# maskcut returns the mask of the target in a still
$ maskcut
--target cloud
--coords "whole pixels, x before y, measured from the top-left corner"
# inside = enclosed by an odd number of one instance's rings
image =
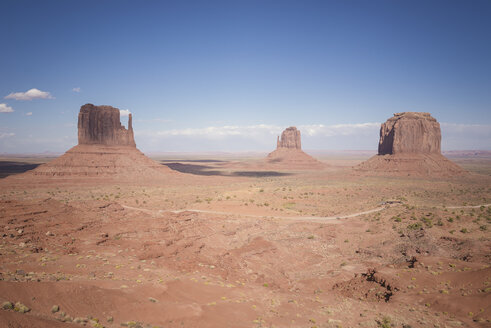
[[[491,143],[491,124],[470,124],[448,123],[442,122],[441,124],[442,138],[442,149],[447,150],[489,150]]]
[[[455,133],[465,133],[465,134],[469,133],[477,135],[487,136],[491,136],[491,125],[481,124],[466,124],[452,123],[448,123],[442,122],[440,124],[443,131]]]
[[[32,112],[28,112],[24,115],[27,116],[32,116],[33,113]]]
[[[227,126],[213,126],[201,128],[197,128],[175,129],[158,131],[155,135],[164,136],[199,136],[213,138],[217,138],[231,136],[236,136],[253,137],[269,135],[279,135],[287,127],[283,127],[275,125],[259,124],[260,125],[240,126],[233,125]],[[366,132],[371,133],[380,129],[380,123],[358,123],[355,124],[321,125],[323,124],[313,125],[300,125],[298,128],[304,136],[322,136],[329,137],[333,136],[354,135]]]
[[[72,89],[73,92],[77,92],[77,93],[81,92],[81,88],[80,87],[76,87]]]
[[[29,100],[38,99],[54,99],[49,92],[42,91],[38,89],[34,88],[25,92],[21,92],[11,93],[3,98],[5,98],[5,99],[26,100],[31,101]]]
[[[213,126],[201,128],[194,128],[178,129],[164,130],[156,132],[156,135],[161,136],[198,136],[210,138],[220,138],[230,136],[245,136],[252,137],[265,134],[274,135],[281,132],[281,127],[273,125],[258,124],[260,125],[240,126],[218,126],[220,127]]]
[[[127,110],[120,110],[120,115],[123,116],[127,116],[132,113],[130,111],[126,109]]]
[[[0,103],[0,113],[7,113],[14,112],[13,108],[4,103]]]
[[[303,135],[314,136],[324,136],[328,137],[335,136],[340,136],[355,135],[369,133],[376,131],[380,128],[380,123],[372,122],[366,123],[343,124],[329,125],[303,125],[299,126],[299,130],[301,131]]]
[[[144,149],[152,151],[270,151],[275,149],[277,138],[287,126],[272,124],[238,125],[216,125],[194,128],[146,130],[136,130],[137,143]],[[322,124],[296,125],[301,132],[303,148],[308,150],[317,149],[358,149],[376,149],[378,142],[380,123],[363,123],[327,125]]]
[[[15,133],[12,133],[0,132],[0,139],[6,138],[10,137],[15,136]]]

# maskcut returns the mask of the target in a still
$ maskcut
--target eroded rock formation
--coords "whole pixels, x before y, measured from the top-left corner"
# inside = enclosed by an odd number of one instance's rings
[[[145,180],[166,179],[173,171],[167,167],[160,164],[147,157],[136,148],[133,131],[131,113],[128,120],[128,129],[121,125],[119,109],[109,106],[95,106],[91,104],[86,104],[81,107],[78,119],[78,138],[79,144],[70,149],[63,155],[30,171],[18,176],[17,178],[31,181],[33,177],[41,178],[46,177],[50,179],[54,177],[70,179],[103,178],[113,178],[129,180]]]
[[[293,169],[320,169],[325,167],[325,164],[319,161],[302,151],[301,146],[301,132],[295,127],[289,127],[282,132],[281,137],[277,136],[277,146],[276,150],[270,153],[266,159],[268,164],[273,165],[278,168]]]
[[[441,154],[441,135],[439,123],[429,113],[407,112],[393,114],[394,116],[381,125],[378,151],[378,155],[408,153],[432,153]]]
[[[86,104],[81,107],[78,119],[78,141],[79,145],[86,144],[94,144],[120,146],[132,146],[136,147],[132,125],[132,115],[129,113],[128,124],[128,130],[120,123],[120,110],[111,106],[96,106],[92,104]]]
[[[296,149],[301,149],[301,135],[299,129],[298,131],[296,127],[289,127],[283,131],[281,135],[281,140],[279,136],[277,138],[277,149],[281,148]]]
[[[464,170],[454,163],[450,161],[441,154],[441,132],[439,122],[428,113],[412,112],[395,113],[394,116],[381,125],[378,149],[378,154],[355,167],[355,171],[378,175],[423,176],[450,176],[464,174]]]

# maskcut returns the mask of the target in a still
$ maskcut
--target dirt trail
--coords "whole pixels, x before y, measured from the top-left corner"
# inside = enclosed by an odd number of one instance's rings
[[[343,215],[329,216],[322,217],[318,216],[287,216],[265,215],[241,214],[226,212],[206,210],[194,209],[170,210],[151,210],[123,205],[121,205],[125,208],[139,211],[154,215],[156,214],[160,216],[164,213],[171,213],[178,214],[184,212],[191,212],[211,214],[226,215],[238,215],[243,217],[262,218],[268,217],[269,218],[283,219],[298,220],[318,220],[322,221],[331,220],[350,218],[382,211],[390,207],[399,205],[398,203],[379,207],[370,210]],[[491,204],[482,204],[484,205],[466,206],[447,206],[446,208],[450,209],[465,208],[479,208],[482,206],[487,207],[491,206]]]
[[[487,207],[491,206],[491,204],[482,204],[482,205],[466,206],[448,206],[445,208],[450,209],[468,208],[480,208],[482,206]]]
[[[171,210],[151,210],[123,205],[124,208],[129,209],[141,211],[150,214],[154,215],[156,214],[160,216],[163,213],[171,213],[178,214],[184,212],[191,212],[211,214],[226,215],[238,215],[243,217],[262,218],[268,217],[269,218],[285,219],[298,220],[333,220],[340,219],[349,218],[381,211],[386,209],[391,206],[376,207],[378,208],[346,215],[329,216],[325,217],[309,216],[287,216],[265,215],[241,214],[226,212],[205,210],[193,209]]]

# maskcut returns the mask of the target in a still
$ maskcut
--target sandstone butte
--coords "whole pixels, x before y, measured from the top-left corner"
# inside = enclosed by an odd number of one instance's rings
[[[164,178],[170,174],[176,174],[171,169],[158,163],[147,157],[136,148],[132,123],[132,117],[129,113],[127,130],[120,122],[120,109],[110,106],[97,106],[90,104],[81,106],[78,118],[78,144],[59,157],[30,171],[12,178],[23,179],[31,179],[37,177],[54,177],[74,179],[92,177],[114,178],[128,180],[139,180]]]
[[[277,146],[276,150],[268,154],[266,161],[269,165],[286,169],[320,169],[325,167],[326,165],[302,151],[301,146],[301,132],[295,127],[289,127],[283,131],[281,135],[277,137]]]
[[[423,176],[448,176],[464,174],[464,170],[454,163],[450,161],[441,154],[441,135],[440,124],[429,113],[417,112],[403,112],[395,114],[381,125],[378,149],[378,154],[355,167],[355,171],[358,171],[380,175]]]
[[[129,114],[128,123],[128,130],[120,123],[120,110],[111,106],[95,106],[91,104],[86,104],[81,107],[78,117],[78,145],[87,144],[114,145],[115,146],[131,146],[136,147],[132,125],[132,113]]]

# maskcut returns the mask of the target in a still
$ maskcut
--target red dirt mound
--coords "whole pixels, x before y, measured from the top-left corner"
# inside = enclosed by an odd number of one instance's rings
[[[321,169],[326,167],[326,164],[319,161],[299,149],[294,149],[280,148],[268,154],[268,155],[266,160],[268,164],[277,167],[281,168],[302,169]]]
[[[140,179],[161,177],[174,171],[158,163],[147,157],[135,147],[125,146],[82,145],[77,145],[58,158],[35,169],[18,176],[25,178],[30,178],[38,176],[61,177],[109,177],[142,178]]]
[[[355,170],[365,172],[376,175],[416,176],[426,176],[447,177],[457,175],[465,174],[465,171],[461,167],[447,159],[443,155],[435,154],[399,154],[395,155],[376,155],[355,167]]]

